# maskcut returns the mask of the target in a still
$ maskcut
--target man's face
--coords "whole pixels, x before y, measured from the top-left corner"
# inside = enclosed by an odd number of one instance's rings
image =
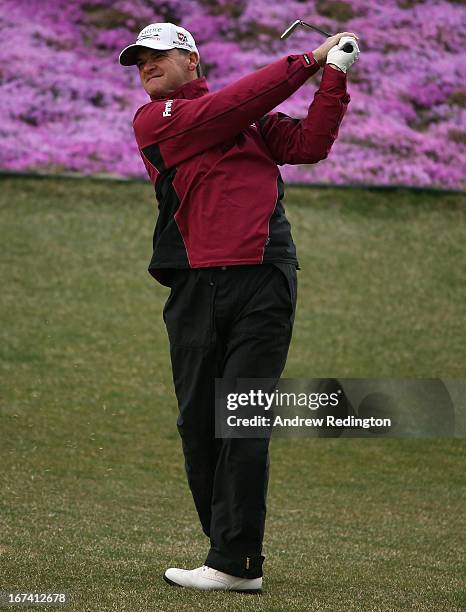
[[[157,97],[163,97],[168,96],[179,88],[185,83],[197,77],[196,71],[197,55],[193,52],[188,55],[179,52],[178,49],[163,50],[153,50],[148,48],[139,50],[136,64],[138,68],[142,85],[145,90],[150,96]]]

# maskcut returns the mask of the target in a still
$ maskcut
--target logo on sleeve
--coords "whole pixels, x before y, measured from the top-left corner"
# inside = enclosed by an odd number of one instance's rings
[[[167,101],[165,104],[165,109],[162,115],[164,117],[168,117],[172,116],[171,114],[172,110],[172,106],[173,100],[167,100]]]

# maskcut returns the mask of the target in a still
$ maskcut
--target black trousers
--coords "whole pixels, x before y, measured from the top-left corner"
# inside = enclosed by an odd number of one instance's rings
[[[269,465],[269,438],[215,439],[215,378],[279,378],[284,368],[291,339],[297,295],[297,276],[294,264],[263,264],[258,265],[178,270],[174,272],[172,289],[162,312],[169,336],[174,385],[179,407],[177,425],[181,438],[188,481],[204,533],[210,538],[210,548],[205,564],[234,576],[253,578],[262,576],[262,544],[264,533]]]

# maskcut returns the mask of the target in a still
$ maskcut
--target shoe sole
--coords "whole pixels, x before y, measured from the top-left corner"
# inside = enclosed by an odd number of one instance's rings
[[[263,589],[227,589],[229,590],[223,589],[211,589],[217,591],[232,592],[248,594],[261,594]],[[164,574],[163,578],[165,582],[172,586],[183,588],[187,588],[182,585],[171,580]],[[203,590],[208,591],[207,589],[196,589],[199,590]],[[189,587],[190,589],[194,587]]]

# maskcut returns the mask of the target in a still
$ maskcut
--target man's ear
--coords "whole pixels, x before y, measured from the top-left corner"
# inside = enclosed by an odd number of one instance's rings
[[[199,57],[196,52],[192,51],[194,52],[190,52],[189,57],[189,63],[190,69],[196,70],[195,69],[199,62]]]

